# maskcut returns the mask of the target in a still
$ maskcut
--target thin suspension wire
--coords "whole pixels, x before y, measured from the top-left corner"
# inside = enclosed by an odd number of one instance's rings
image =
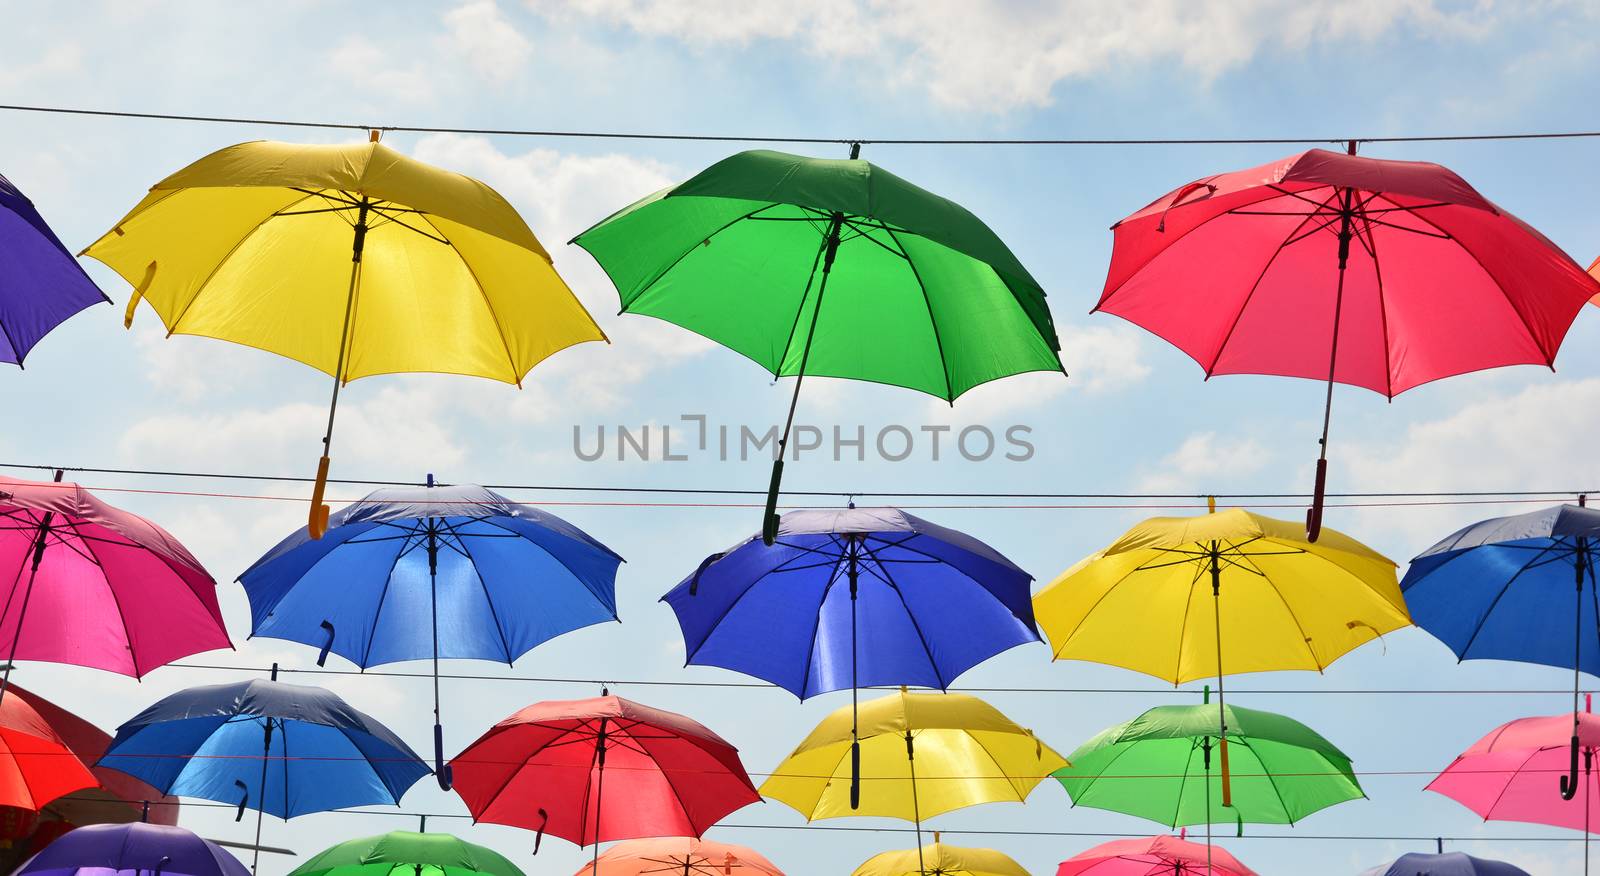
[[[767,135],[496,128],[392,124],[388,125],[335,121],[111,110],[76,107],[16,104],[0,104],[0,111],[26,113],[198,123],[433,134],[438,133],[568,139],[771,143],[917,145],[940,146],[1161,146],[1348,143],[1392,143],[1514,141],[1600,138],[1600,131],[1518,132],[1475,134],[1433,134],[1359,137],[1337,136],[1250,137],[1067,138],[882,138]]]

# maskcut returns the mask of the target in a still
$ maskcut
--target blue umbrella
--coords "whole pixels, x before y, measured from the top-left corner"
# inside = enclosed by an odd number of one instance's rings
[[[1577,789],[1578,746],[1577,729],[1579,673],[1600,674],[1600,595],[1596,589],[1595,561],[1600,558],[1600,510],[1578,505],[1562,505],[1531,512],[1486,520],[1459,530],[1415,558],[1400,585],[1415,623],[1449,646],[1459,659],[1500,659],[1574,669],[1573,705],[1574,723],[1569,774],[1558,783],[1563,797],[1571,800]]]
[[[286,819],[297,815],[368,804],[397,804],[405,790],[430,772],[424,762],[390,730],[325,689],[256,679],[250,681],[188,688],[166,697],[122,725],[97,765],[130,774],[166,794],[238,803],[237,821],[248,807],[258,810],[256,844],[259,848],[262,812]]]
[[[892,508],[853,508],[795,511],[783,515],[771,547],[756,534],[727,551],[707,558],[694,573],[661,598],[675,611],[685,640],[686,664],[718,666],[770,681],[803,699],[824,692],[878,685],[909,685],[945,689],[964,671],[1007,649],[1038,640],[1030,594],[1031,576],[982,541]],[[859,769],[852,768],[851,806],[859,803]],[[859,743],[852,745],[852,762],[858,766]]]
[[[29,351],[44,335],[65,320],[92,305],[110,300],[88,277],[71,253],[64,247],[28,199],[9,181],[0,175],[0,361],[21,365]]]
[[[1388,865],[1381,865],[1363,872],[1360,876],[1530,876],[1527,872],[1520,868],[1505,862],[1478,858],[1458,852],[1436,854],[1407,853]]]
[[[536,646],[568,631],[616,619],[615,575],[622,558],[568,522],[478,486],[433,487],[431,474],[426,488],[381,489],[334,514],[322,539],[313,539],[304,527],[282,541],[239,577],[250,600],[254,635],[320,646],[319,666],[332,651],[363,668],[401,661],[433,660],[435,765],[440,787],[449,790],[449,774],[444,762],[439,696],[439,659],[446,658],[489,660],[509,664]]]

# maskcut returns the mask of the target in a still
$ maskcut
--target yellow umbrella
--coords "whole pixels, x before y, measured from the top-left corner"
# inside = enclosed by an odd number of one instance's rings
[[[1307,541],[1303,525],[1232,509],[1194,517],[1153,518],[1135,526],[1109,547],[1070,568],[1034,597],[1036,618],[1050,640],[1055,659],[1075,659],[1124,667],[1178,684],[1200,678],[1217,677],[1219,710],[1223,705],[1223,674],[1296,669],[1321,670],[1355,647],[1411,623],[1396,577],[1394,562],[1344,534],[1325,529],[1316,542]],[[1228,806],[1227,745],[1224,732],[1222,746],[1223,796]]]
[[[919,873],[928,876],[1029,876],[1028,872],[1010,857],[996,850],[984,848],[967,848],[943,845],[936,831],[934,842],[918,849],[884,852],[866,861],[853,872],[852,876],[912,876]]]
[[[339,386],[360,377],[401,372],[434,372],[486,377],[518,385],[532,367],[561,348],[606,337],[552,267],[550,257],[510,203],[482,182],[415,161],[378,143],[376,131],[368,144],[308,145],[260,141],[231,146],[207,156],[159,182],[127,216],[85,251],[136,285],[125,315],[129,326],[139,300],[150,302],[171,334],[201,335],[257,347],[310,365],[336,378],[309,522],[315,536],[326,526],[327,508],[322,503]]]
[[[761,786],[761,794],[789,805],[810,820],[856,815],[898,818],[916,823],[920,847],[920,820],[964,807],[989,802],[1022,802],[1048,774],[1068,764],[1064,758],[984,701],[964,694],[912,693],[901,691],[860,704],[859,717],[861,794],[858,808],[852,808],[849,794],[852,772],[852,708],[844,707],[827,716]]]

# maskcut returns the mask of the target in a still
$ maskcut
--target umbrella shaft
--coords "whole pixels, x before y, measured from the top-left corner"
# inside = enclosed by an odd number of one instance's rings
[[[352,265],[334,377],[334,382],[324,443],[324,455],[331,453],[331,441],[339,392],[344,379],[346,359],[349,343],[354,302],[359,281],[365,239],[368,228],[366,221],[369,207],[369,200],[364,195],[359,205],[352,246]]]
[[[824,250],[818,291],[802,353],[800,365],[784,429],[778,445],[780,460],[785,452],[797,406],[800,389],[805,373],[830,273],[837,251],[843,218],[842,213],[835,212],[830,219],[829,229],[823,244]]]
[[[0,702],[9,688],[9,676],[16,660],[25,617],[31,600],[31,594],[38,570],[42,562],[53,518],[53,511],[46,511],[42,517],[37,536],[31,555],[28,579],[25,586],[6,666],[0,676]],[[58,470],[55,477],[56,483],[62,479],[62,472]],[[0,614],[0,622],[4,619]]]

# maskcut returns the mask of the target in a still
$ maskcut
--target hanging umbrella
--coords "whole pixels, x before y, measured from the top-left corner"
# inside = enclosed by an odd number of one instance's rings
[[[1196,360],[1207,373],[1280,375],[1327,381],[1327,390],[1313,502],[1305,524],[1311,541],[1320,534],[1333,384],[1339,383],[1371,389],[1390,398],[1423,383],[1471,371],[1520,364],[1552,365],[1571,321],[1600,285],[1553,243],[1485,198],[1449,170],[1436,164],[1356,157],[1353,140],[1346,155],[1315,149],[1252,169],[1212,176],[1184,185],[1113,226],[1114,247],[1104,291],[1095,309],[1122,317],[1166,339]]]
[[[851,709],[838,709],[821,722],[761,786],[761,795],[781,801],[811,820],[856,815],[891,817],[913,822],[921,850],[921,821],[946,812],[987,802],[1022,802],[1051,772],[1067,763],[1060,755],[984,701],[964,694],[913,694],[904,689],[861,705],[858,725]],[[871,792],[853,801],[847,777],[858,774]],[[859,745],[859,771],[851,754]]]
[[[665,837],[628,840],[615,845],[579,871],[575,876],[784,876],[783,872],[760,854],[744,846],[721,843],[692,837]]]
[[[1036,613],[1058,659],[1074,659],[1125,667],[1177,684],[1211,676],[1218,680],[1218,715],[1225,719],[1224,674],[1300,669],[1320,671],[1357,646],[1410,623],[1395,576],[1394,563],[1351,538],[1329,529],[1313,544],[1299,525],[1233,509],[1195,517],[1153,518],[1133,527],[1111,546],[1074,566],[1034,597]],[[1219,755],[1223,805],[1231,802],[1229,732],[1222,733]]]
[[[166,796],[146,783],[121,772],[101,766],[92,766],[89,771],[98,787],[83,788],[51,802],[41,812],[74,827],[103,823],[124,823],[140,820],[169,825],[177,823],[179,808],[177,799]],[[94,764],[103,754],[113,738],[92,724],[19,685],[11,684],[7,691],[6,700],[14,698],[29,705],[83,764]],[[0,713],[4,713],[4,703],[0,701]]]
[[[1460,852],[1435,854],[1409,853],[1401,856],[1391,863],[1364,871],[1360,876],[1531,876],[1525,870],[1505,862],[1474,857]]]
[[[375,131],[368,144],[310,145],[257,141],[224,148],[159,181],[132,211],[86,251],[136,286],[126,311],[129,325],[139,300],[150,302],[170,334],[202,335],[267,350],[309,365],[335,378],[308,526],[315,538],[327,526],[328,508],[322,504],[339,388],[353,379],[378,374],[430,372],[477,376],[518,384],[537,363],[563,348],[605,336],[553,269],[549,256],[511,205],[483,183],[415,161],[378,143]]]
[[[325,689],[257,679],[249,681],[189,688],[166,697],[121,725],[99,765],[129,774],[168,794],[239,804],[235,821],[249,808],[257,811],[254,869],[259,858],[262,815],[268,813],[283,818],[367,804],[397,804],[404,791],[430,772],[414,752],[388,729]]]
[[[596,258],[618,290],[623,312],[649,315],[685,327],[752,359],[777,378],[795,376],[794,393],[776,450],[762,536],[769,545],[777,535],[776,503],[787,444],[804,376],[847,378],[911,388],[952,402],[974,386],[1018,373],[1061,370],[1058,341],[1042,289],[999,238],[969,211],[864,161],[854,143],[849,160],[817,159],[765,150],[734,154],[675,187],[656,193],[612,215],[573,240]]]
[[[728,813],[760,800],[734,747],[710,730],[685,716],[644,706],[603,692],[599,698],[535,703],[501,721],[451,761],[456,790],[476,820],[537,830],[535,849],[546,832],[583,846],[595,844],[593,861],[599,861],[599,842],[655,836],[698,836]]]
[[[29,199],[4,177],[0,175],[0,361],[21,366],[28,353],[43,336],[65,320],[94,304],[111,301],[92,281],[39,214]]]
[[[231,647],[216,599],[214,580],[174,537],[148,520],[110,506],[77,484],[62,483],[59,470],[54,484],[0,477],[0,580],[11,582],[0,605],[0,646],[9,654],[0,681],[0,699],[4,698],[12,661],[31,660],[79,665],[140,677],[157,667],[198,652]]]
[[[1159,835],[1155,837],[1115,840],[1098,845],[1061,863],[1055,876],[1178,876],[1207,874],[1217,876],[1257,876],[1257,874],[1221,847],[1190,842],[1181,836]]]
[[[1582,796],[1551,793],[1549,777],[1567,772],[1568,735],[1573,723],[1568,715],[1521,718],[1501,725],[1464,751],[1426,787],[1467,807],[1484,819],[1549,825],[1585,831],[1585,856],[1587,860],[1587,835],[1600,828],[1600,808],[1591,803],[1600,795],[1600,778],[1595,775],[1595,755],[1600,746],[1600,717],[1583,711],[1578,716],[1577,728],[1583,767],[1578,783]]]
[[[40,713],[20,697],[11,696],[0,700],[0,806],[36,811],[60,797],[79,790],[97,787],[96,779]]]
[[[1104,730],[1069,756],[1071,764],[1054,772],[1075,806],[1112,810],[1172,826],[1206,824],[1208,850],[1212,823],[1292,824],[1323,808],[1365,796],[1344,753],[1315,731],[1283,715],[1231,706],[1196,705],[1156,707],[1131,720]],[[1225,738],[1235,745],[1231,798],[1214,808],[1211,801],[1225,792],[1220,769],[1214,771],[1212,753]]]
[[[941,843],[936,832],[934,842],[917,849],[885,852],[868,859],[853,872],[852,876],[953,876],[1029,876],[1028,872],[1012,858],[994,849],[954,847]]]
[[[1577,792],[1579,748],[1577,727],[1580,674],[1600,675],[1600,596],[1597,592],[1595,564],[1600,561],[1600,510],[1568,504],[1522,514],[1486,520],[1457,531],[1415,558],[1400,584],[1417,623],[1452,649],[1460,659],[1502,659],[1573,669],[1572,731],[1568,771],[1558,781],[1559,792],[1568,800]]]
[[[167,876],[246,876],[247,871],[239,861],[217,844],[177,826],[137,823],[115,825],[94,825],[75,829],[54,841],[15,872],[14,876],[113,876],[117,874]]]
[[[778,684],[801,698],[849,687],[854,711],[859,687],[904,684],[944,689],[969,668],[1002,651],[1038,639],[1030,596],[1031,576],[981,541],[891,508],[852,508],[841,510],[794,511],[783,515],[777,538],[770,548],[755,535],[726,552],[707,558],[693,574],[662,598],[675,612],[684,635],[687,664],[721,666]],[[859,778],[852,769],[851,800],[859,800]],[[852,764],[859,762],[859,745],[853,745]]]
[[[293,870],[289,876],[475,876],[524,876],[524,872],[508,859],[488,848],[470,843],[448,834],[394,831],[386,834],[345,841],[320,852]]]
[[[252,605],[252,636],[283,639],[321,647],[320,666],[331,650],[363,668],[431,657],[433,667],[435,774],[442,789],[449,790],[449,770],[445,767],[439,696],[438,661],[442,658],[490,660],[510,664],[537,645],[571,630],[616,619],[615,576],[621,557],[560,518],[474,485],[432,488],[427,488],[381,489],[331,516],[329,533],[318,541],[304,528],[286,538],[239,576]]]

